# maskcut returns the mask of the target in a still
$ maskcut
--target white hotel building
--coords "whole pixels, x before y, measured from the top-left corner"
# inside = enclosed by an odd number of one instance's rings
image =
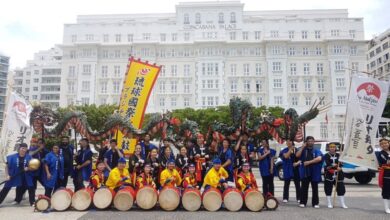
[[[75,24],[65,24],[63,42],[60,46],[63,50],[61,92],[61,106],[79,103],[92,104],[119,103],[121,88],[129,56],[133,56],[164,66],[151,95],[147,112],[157,112],[188,107],[197,108],[205,108],[228,104],[230,98],[237,96],[250,100],[254,106],[280,106],[286,108],[293,107],[301,113],[309,109],[319,97],[325,97],[325,103],[331,103],[332,107],[328,113],[329,123],[325,123],[325,114],[319,116],[306,126],[307,133],[319,139],[338,140],[342,133],[349,82],[351,71],[343,68],[362,70],[366,68],[366,43],[364,39],[363,18],[349,18],[346,9],[334,10],[247,11],[243,4],[237,1],[227,2],[206,2],[178,3],[175,13],[114,15],[79,15]]]

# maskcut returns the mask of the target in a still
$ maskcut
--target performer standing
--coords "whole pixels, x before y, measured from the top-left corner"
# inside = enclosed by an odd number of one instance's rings
[[[305,142],[296,154],[296,157],[300,159],[301,163],[299,169],[300,177],[302,182],[301,191],[301,198],[299,207],[305,208],[307,203],[308,197],[308,192],[309,184],[311,184],[312,190],[312,206],[315,208],[319,208],[318,183],[321,181],[322,157],[323,156],[320,150],[312,148],[315,141],[313,136],[307,136]]]
[[[289,199],[289,193],[290,183],[292,179],[293,181],[295,186],[296,194],[296,199],[299,204],[300,202],[300,193],[301,189],[300,185],[299,168],[300,162],[296,157],[296,155],[297,149],[295,148],[293,140],[286,140],[287,147],[282,150],[281,151],[279,156],[282,160],[283,162],[282,164],[284,181],[283,198],[283,203],[287,203]]]
[[[224,189],[228,188],[228,184],[227,184],[226,180],[228,177],[228,173],[221,165],[221,160],[217,158],[213,160],[213,166],[207,173],[204,179],[204,181],[202,187],[205,191],[206,190],[210,187],[216,188],[220,190],[220,191],[224,191]]]
[[[219,154],[219,158],[220,158],[222,163],[222,167],[227,171],[229,176],[227,179],[227,181],[233,182],[233,166],[234,156],[232,151],[230,148],[231,145],[229,140],[228,139],[224,139],[222,142],[222,146],[220,149]]]
[[[142,188],[144,186],[150,186],[156,189],[156,185],[151,174],[151,164],[147,163],[146,163],[144,167],[144,171],[137,177],[136,184],[136,189]]]
[[[251,164],[251,158],[248,153],[247,151],[247,147],[245,145],[241,145],[240,150],[238,154],[236,154],[236,156],[234,160],[234,177],[233,177],[235,182],[237,182],[237,178],[238,174],[242,171],[242,167],[244,163],[249,163],[250,166]]]
[[[33,158],[38,159],[41,163],[39,169],[35,171],[33,171],[33,179],[35,190],[37,187],[37,183],[40,182],[42,186],[44,186],[42,177],[43,175],[44,170],[44,166],[42,162],[45,157],[49,152],[45,147],[45,143],[43,139],[38,139],[38,141],[37,142],[33,141],[36,139],[32,138],[34,139],[31,139],[31,145],[28,151],[29,155]]]
[[[270,193],[274,196],[274,177],[273,173],[274,165],[274,161],[276,152],[274,149],[270,149],[269,145],[269,141],[267,139],[263,139],[261,143],[262,143],[262,147],[260,148],[258,152],[259,166],[262,179],[263,183],[263,193],[266,197],[268,193]]]
[[[147,160],[146,159],[149,155],[150,151],[153,149],[159,149],[154,144],[150,143],[151,138],[150,134],[145,134],[143,141],[138,144],[141,146],[141,155],[143,160]]]
[[[390,201],[390,148],[390,144],[389,140],[385,139],[381,139],[380,142],[380,146],[382,149],[380,152],[378,159],[379,167],[380,168],[378,180],[379,180],[379,185],[382,189],[382,197],[384,202],[385,212],[390,215],[389,199]]]
[[[64,177],[60,182],[60,187],[66,187],[68,182],[68,178],[73,174],[73,163],[74,147],[73,145],[69,143],[69,139],[67,136],[63,136],[62,139],[62,141],[59,147],[60,147],[60,154],[64,159]]]
[[[104,156],[107,151],[108,151],[109,147],[109,145],[108,147],[109,142],[107,138],[104,142],[102,142],[101,148],[100,148],[98,156],[97,163],[101,161],[102,162],[104,162]]]
[[[247,162],[243,164],[242,172],[238,175],[237,180],[237,188],[241,190],[243,192],[248,189],[258,189],[257,183],[255,178],[253,174],[250,170],[250,166]]]
[[[125,185],[131,185],[131,178],[128,169],[126,169],[126,160],[122,157],[118,159],[118,162],[117,167],[114,168],[110,171],[109,176],[106,182],[106,186],[110,188],[111,189],[116,190],[120,189],[118,188]]]
[[[234,148],[234,151],[237,155],[240,151],[240,147],[244,145],[246,148],[246,150],[250,157],[253,158],[255,157],[256,148],[254,144],[250,142],[249,141],[249,137],[248,133],[245,132],[241,134]]]
[[[142,157],[141,151],[142,151],[141,147],[139,144],[135,146],[135,151],[133,155],[130,160],[129,166],[129,170],[130,172],[133,176],[133,182],[134,182],[137,176],[140,175],[143,170],[143,168],[145,161]]]
[[[329,151],[324,157],[325,163],[324,172],[325,174],[324,189],[327,199],[328,208],[333,208],[331,198],[333,186],[334,185],[336,184],[336,180],[338,176],[338,178],[336,191],[337,191],[338,198],[339,196],[341,206],[345,209],[349,207],[346,206],[344,196],[346,191],[345,188],[344,181],[343,183],[344,178],[344,174],[341,168],[342,163],[339,163],[339,159],[340,155],[339,153],[336,153],[336,146],[334,143],[330,143],[332,144],[329,144]]]
[[[158,153],[157,149],[152,149],[150,153],[150,157],[146,160],[146,164],[147,163],[151,164],[151,172],[153,179],[157,186],[158,189],[159,187],[159,177],[161,172],[162,172],[159,159],[157,158],[158,154]]]
[[[164,152],[161,157],[160,160],[161,169],[164,170],[166,167],[167,169],[168,162],[169,160],[173,160],[175,159],[173,153],[172,155],[172,151],[170,147],[165,147],[164,150]]]
[[[176,166],[180,171],[181,176],[182,176],[188,172],[188,166],[190,162],[187,152],[187,148],[184,146],[183,145],[180,149],[180,153],[181,154],[177,155],[176,162]]]
[[[206,174],[207,162],[208,161],[210,157],[209,155],[209,151],[204,144],[204,138],[202,134],[198,134],[197,137],[197,145],[195,145],[194,152],[195,163],[196,169],[196,174],[197,182],[199,182],[201,186]]]
[[[104,162],[106,166],[105,175],[106,179],[108,176],[110,171],[118,165],[118,160],[123,157],[123,152],[122,150],[118,148],[116,139],[112,139],[111,141],[110,139],[110,149],[106,151],[106,152],[104,155]]]
[[[32,172],[29,170],[28,165],[29,161],[33,158],[27,154],[27,150],[28,146],[24,143],[19,145],[18,152],[14,154],[7,156],[5,170],[5,174],[7,182],[5,184],[3,188],[0,192],[0,204],[3,202],[12,187],[22,187],[17,192],[15,201],[18,205],[21,201],[24,193],[28,190],[29,196],[29,201],[31,206],[33,206],[35,202],[35,188],[33,183],[33,179]]]
[[[198,182],[196,180],[195,169],[195,165],[191,163],[190,165],[189,163],[188,174],[187,172],[184,176],[182,185],[184,189],[187,188],[199,188]]]
[[[91,150],[90,151],[89,140],[86,138],[84,138],[80,140],[80,145],[81,149],[77,152],[76,159],[76,165],[74,175],[74,180],[73,178],[74,183],[75,191],[78,191],[80,189],[85,187],[83,181],[88,181],[91,175],[92,171],[92,156],[93,154]]]
[[[169,159],[167,168],[163,171],[162,172],[160,176],[160,183],[161,187],[170,186],[175,187],[179,187],[182,181],[182,177],[181,179],[179,172],[175,169],[175,162],[173,159]]]
[[[90,178],[90,186],[96,191],[101,187],[103,186],[105,182],[104,173],[105,165],[103,161],[99,161],[97,164],[96,170],[93,172]]]
[[[44,160],[44,165],[45,169],[44,176],[45,196],[46,196],[50,198],[53,192],[61,186],[61,182],[64,178],[64,160],[63,155],[59,154],[60,149],[58,145],[53,145],[52,150],[51,152],[47,154]]]

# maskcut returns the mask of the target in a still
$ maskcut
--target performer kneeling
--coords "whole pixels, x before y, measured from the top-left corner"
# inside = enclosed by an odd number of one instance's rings
[[[241,190],[243,192],[248,189],[258,189],[257,183],[255,178],[253,174],[250,170],[250,166],[249,163],[244,163],[242,168],[242,172],[238,175],[237,180],[237,188]]]
[[[126,169],[126,161],[122,156],[118,161],[118,166],[110,171],[106,184],[106,186],[110,188],[111,189],[118,190],[119,188],[120,187],[124,185],[131,185],[131,178],[128,169]]]
[[[336,191],[338,196],[340,200],[340,204],[344,209],[348,208],[345,203],[344,197],[346,190],[345,191],[345,186],[343,181],[344,179],[344,175],[341,168],[341,163],[339,163],[339,159],[340,155],[339,153],[336,153],[336,145],[332,143],[330,144],[329,145],[329,152],[324,156],[325,160],[325,164],[324,171],[325,175],[324,188],[325,193],[327,198],[328,208],[333,208],[331,197],[333,187],[336,183],[336,179],[338,178]]]
[[[61,181],[63,181],[64,177],[64,159],[62,154],[60,154],[60,149],[58,145],[53,145],[52,150],[52,151],[45,156],[44,161],[44,167],[45,169],[44,176],[43,180],[45,188],[45,196],[49,197],[50,198],[53,192],[54,191],[61,186]]]
[[[92,174],[90,178],[90,185],[94,190],[95,191],[97,190],[104,185],[105,180],[104,175],[105,166],[104,161],[98,161],[97,168]]]
[[[16,203],[20,203],[24,194],[26,190],[28,190],[29,196],[29,200],[31,207],[35,202],[35,188],[33,182],[33,177],[31,171],[29,171],[28,164],[32,157],[27,154],[27,144],[23,143],[19,145],[18,153],[7,156],[6,164],[5,169],[5,174],[7,182],[5,184],[3,188],[0,192],[0,204],[3,202],[12,187],[22,187],[20,191],[18,190],[15,200]]]
[[[384,202],[385,210],[386,213],[390,214],[389,202],[390,198],[390,150],[389,148],[390,144],[389,140],[385,139],[381,139],[380,141],[380,145],[382,149],[382,151],[380,151],[378,159],[379,167],[380,168],[378,180],[379,180],[379,185],[382,189],[382,197]]]
[[[199,186],[198,183],[196,179],[195,166],[194,164],[190,164],[188,168],[188,170],[189,172],[185,174],[183,182],[183,184],[182,184],[184,189],[189,188],[197,188],[198,190]]]
[[[174,159],[169,159],[167,164],[167,168],[163,171],[162,172],[160,176],[160,183],[162,188],[166,186],[179,187],[182,181],[181,177],[179,173],[175,168],[175,163]]]
[[[149,186],[154,188],[155,189],[156,189],[156,185],[154,181],[153,182],[153,177],[151,173],[151,164],[147,163],[144,166],[144,171],[137,177],[136,184],[136,189],[142,188],[144,186]]]
[[[222,191],[227,188],[228,188],[228,185],[226,180],[228,177],[228,173],[221,165],[221,160],[218,158],[213,160],[213,166],[207,173],[204,179],[204,181],[202,187],[205,191],[206,190],[211,187],[216,188],[217,188]]]

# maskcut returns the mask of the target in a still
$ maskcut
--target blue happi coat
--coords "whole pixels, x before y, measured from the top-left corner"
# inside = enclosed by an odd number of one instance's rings
[[[313,154],[312,157],[313,159],[319,156],[321,156],[322,157],[322,161],[318,163],[314,164],[311,165],[306,167],[304,166],[304,162],[307,161],[308,153],[308,149],[306,147],[302,152],[301,157],[299,158],[301,161],[302,162],[299,168],[300,179],[301,178],[302,179],[309,177],[311,177],[311,180],[315,182],[321,182],[322,178],[321,175],[321,171],[323,162],[323,156],[322,152],[318,149],[314,149],[313,147],[312,154]]]
[[[64,179],[64,161],[63,156],[59,154],[58,156],[56,155],[52,152],[51,152],[46,155],[44,159],[44,163],[48,166],[51,177],[50,179],[47,179],[47,176],[46,171],[44,171],[43,180],[45,187],[51,188],[55,188],[58,179]]]
[[[34,186],[33,183],[33,173],[30,171],[24,172],[20,174],[19,163],[19,155],[20,154],[17,153],[7,156],[7,160],[8,172],[9,176],[11,176],[11,179],[5,183],[5,187],[13,187],[22,186],[23,182],[23,178],[25,178],[27,186],[30,187]],[[24,167],[28,167],[28,163],[33,158],[29,155],[27,153],[23,159],[24,160],[23,164]]]
[[[89,180],[92,173],[92,155],[93,155],[92,151],[88,148],[89,149],[82,149],[78,151],[77,156],[77,162],[79,166],[89,160],[91,161],[91,163],[81,169],[82,174],[84,182]]]

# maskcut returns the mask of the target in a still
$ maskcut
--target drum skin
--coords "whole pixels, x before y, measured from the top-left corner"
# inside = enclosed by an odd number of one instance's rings
[[[50,208],[51,204],[50,200],[51,200],[50,198],[44,195],[38,195],[38,198],[35,203],[35,210],[43,212],[44,211],[48,210]]]
[[[254,211],[255,212],[260,211],[264,208],[264,204],[265,202],[264,197],[260,191],[256,189],[247,189],[244,194],[244,197],[245,205],[250,211]]]
[[[131,209],[135,200],[135,192],[131,186],[125,186],[121,188],[116,194],[113,201],[114,205],[115,208],[121,211],[127,211]]]
[[[98,209],[105,209],[110,207],[115,196],[115,191],[106,187],[101,187],[94,193],[93,202],[94,206]]]
[[[272,196],[268,196],[265,202],[265,208],[266,206],[267,210],[271,210],[272,211],[277,209],[279,203],[278,202],[276,198]]]
[[[209,189],[205,190],[202,196],[202,202],[205,209],[209,211],[216,211],[220,209],[222,204],[222,197],[221,193],[218,189],[210,187]]]
[[[157,190],[150,186],[145,186],[138,189],[136,196],[136,202],[138,206],[142,209],[147,210],[154,208],[157,203],[158,199],[158,195]]]
[[[61,188],[57,190],[56,190],[52,196],[51,199],[51,205],[54,210],[59,211],[64,211],[68,209],[71,205],[73,193],[73,191],[69,189],[65,188]]]
[[[167,211],[171,211],[176,209],[179,206],[180,202],[180,192],[176,187],[166,186],[160,192],[158,200],[159,202],[159,206],[163,209]]]
[[[186,188],[184,192],[182,198],[182,203],[184,208],[188,211],[196,211],[200,209],[202,203],[202,199],[201,194],[199,190],[195,188]]]
[[[225,190],[223,194],[223,202],[227,210],[228,209],[230,211],[238,211],[242,208],[243,204],[243,196],[241,191],[235,188],[229,188]]]
[[[88,209],[92,204],[93,202],[93,198],[94,194],[92,189],[90,188],[83,188],[74,193],[72,197],[72,207],[77,210],[80,211],[84,211]]]

